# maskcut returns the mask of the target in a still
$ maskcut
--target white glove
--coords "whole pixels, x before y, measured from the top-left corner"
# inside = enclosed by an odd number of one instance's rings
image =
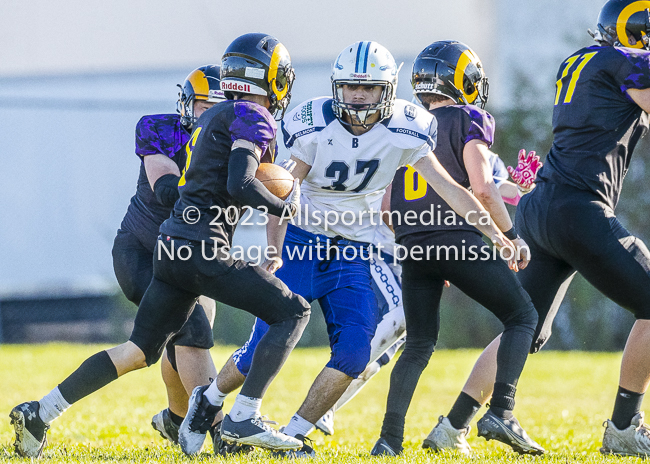
[[[279,163],[277,165],[287,170],[290,174],[296,166],[296,162],[290,159],[286,159]]]

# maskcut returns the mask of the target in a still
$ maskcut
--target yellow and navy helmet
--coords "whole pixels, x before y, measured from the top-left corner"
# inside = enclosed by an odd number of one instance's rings
[[[249,33],[239,37],[230,44],[224,53],[221,64],[221,87],[227,98],[231,99],[233,93],[251,94],[267,96],[271,104],[269,111],[281,120],[289,104],[291,96],[291,90],[295,76],[288,51],[275,37],[260,33]]]
[[[179,99],[177,103],[177,111],[181,116],[181,124],[190,131],[197,119],[194,115],[194,101],[199,100],[210,102],[220,102],[226,99],[223,92],[220,88],[220,67],[217,65],[206,65],[198,68],[191,72],[187,77],[183,85],[177,85],[181,90],[179,93]]]
[[[458,104],[473,104],[484,108],[488,98],[488,80],[484,72],[482,64],[475,52],[463,43],[456,41],[437,41],[426,47],[416,58],[413,65],[411,80],[415,97],[421,101],[421,96],[428,94],[438,94],[448,97]]]
[[[609,0],[602,8],[599,15],[596,34],[592,34],[595,40],[602,42],[606,42],[613,46],[620,46],[650,50],[650,37],[648,37],[650,29],[650,1],[644,0]]]

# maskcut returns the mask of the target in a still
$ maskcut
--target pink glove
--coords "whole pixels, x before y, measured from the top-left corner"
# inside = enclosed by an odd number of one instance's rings
[[[526,156],[526,149],[519,150],[518,159],[518,163],[516,169],[510,166],[506,167],[510,175],[515,182],[524,192],[530,190],[536,179],[537,173],[543,165],[535,151],[531,151]]]

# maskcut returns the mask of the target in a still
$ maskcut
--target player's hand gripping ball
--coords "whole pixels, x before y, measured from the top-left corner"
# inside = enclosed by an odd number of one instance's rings
[[[275,196],[283,200],[287,198],[292,190],[294,182],[294,177],[287,170],[280,166],[269,163],[261,163],[256,173],[255,177]]]
[[[543,164],[540,160],[535,151],[530,151],[526,156],[526,149],[519,150],[518,159],[518,163],[516,169],[508,165],[507,169],[511,177],[524,192],[529,191],[533,186],[536,179],[537,173]]]

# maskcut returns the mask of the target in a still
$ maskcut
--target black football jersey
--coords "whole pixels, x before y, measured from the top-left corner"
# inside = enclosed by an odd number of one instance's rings
[[[185,169],[179,182],[180,199],[176,203],[170,218],[164,222],[160,228],[160,232],[171,236],[190,240],[216,242],[217,246],[231,246],[233,233],[238,219],[241,215],[240,209],[227,191],[228,167],[232,144],[239,139],[249,141],[261,148],[264,159],[273,157],[277,127],[275,121],[267,109],[257,104],[244,100],[221,102],[208,110],[200,117],[188,143],[188,155]]]
[[[538,175],[538,181],[564,184],[592,192],[613,209],[617,204],[625,175],[635,146],[648,129],[648,116],[626,93],[627,89],[644,89],[650,87],[650,51],[607,46],[590,46],[577,51],[564,61],[558,70],[553,115],[553,127],[554,141],[545,163]]]
[[[156,197],[150,185],[144,165],[144,157],[151,155],[161,154],[167,156],[175,162],[181,172],[186,161],[185,145],[190,135],[180,123],[180,117],[177,113],[142,116],[136,127],[135,153],[141,160],[140,170],[137,183],[136,194],[132,197],[126,214],[120,227],[123,230],[133,233],[147,249],[153,252],[162,222],[168,218],[172,208],[161,204]]]
[[[393,216],[393,224],[397,242],[405,235],[422,232],[458,230],[467,230],[480,233],[475,227],[467,223],[464,218],[458,217],[451,207],[440,197],[412,167],[408,166],[397,171],[392,184],[391,201],[391,211],[396,212]],[[463,152],[465,145],[472,140],[481,140],[491,147],[494,137],[494,119],[489,113],[473,105],[454,106],[439,107],[429,112],[438,120],[438,139],[435,151],[436,156],[455,181],[466,188],[470,187],[468,175],[464,165]],[[477,218],[469,218],[473,222],[479,220]],[[397,223],[398,214],[402,223]]]

